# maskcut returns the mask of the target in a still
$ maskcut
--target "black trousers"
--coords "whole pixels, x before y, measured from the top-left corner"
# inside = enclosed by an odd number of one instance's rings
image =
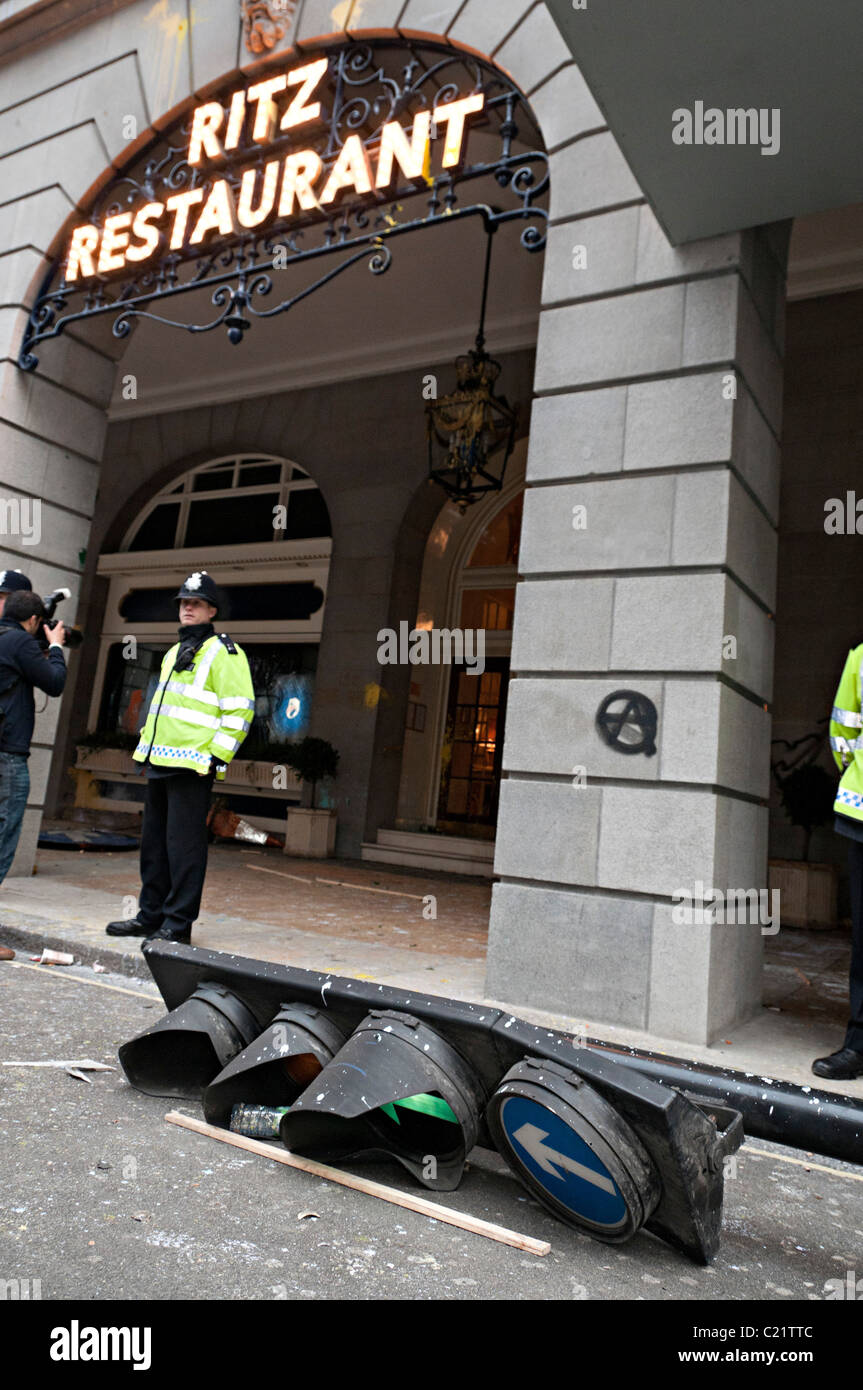
[[[165,777],[148,777],[142,829],[140,862],[142,885],[139,902],[138,917],[142,924],[154,930],[162,926],[176,934],[188,931],[198,916],[206,870],[208,843],[206,821],[214,776],[185,771]]]
[[[844,1045],[863,1054],[863,842],[851,839],[848,845],[851,907],[852,915],[852,951],[850,973],[850,1017]]]

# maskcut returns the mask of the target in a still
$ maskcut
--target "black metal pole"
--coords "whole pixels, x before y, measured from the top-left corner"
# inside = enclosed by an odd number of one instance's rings
[[[485,344],[485,322],[487,306],[492,246],[492,240],[495,230],[486,226],[487,242],[480,316],[478,333],[476,339],[476,347],[479,352],[483,352]]]
[[[746,1137],[756,1137],[857,1164],[863,1163],[863,1100],[771,1078],[762,1074],[706,1065],[637,1049],[621,1048],[600,1039],[587,1039],[587,1046],[611,1055],[654,1080],[701,1097],[733,1107],[742,1113]]]

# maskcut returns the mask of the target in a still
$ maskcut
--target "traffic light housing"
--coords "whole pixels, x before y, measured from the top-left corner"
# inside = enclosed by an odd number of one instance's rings
[[[288,1150],[310,1157],[335,1161],[361,1153],[381,1153],[395,1158],[423,1185],[433,1190],[455,1190],[461,1178],[466,1157],[477,1141],[485,1100],[484,1088],[470,1066],[432,1027],[406,1012],[375,1010],[363,1021],[337,1055],[282,1118],[280,1135]]]
[[[195,984],[184,999],[152,1027],[119,1049],[119,1059],[131,1084],[146,1094],[200,1100],[204,1089],[235,1055],[257,1036],[261,1028],[260,1021],[240,996],[215,979],[210,978]]]
[[[572,1070],[557,1063],[528,1058],[509,1069],[491,1099],[487,1118],[495,1145],[527,1188],[556,1217],[604,1242],[614,1244],[628,1240],[652,1215],[663,1192],[658,1170],[633,1129],[601,1095]]]
[[[263,1067],[275,1060],[271,1041],[256,1044],[287,1004],[317,1010],[346,1040],[306,1089],[289,1102],[257,1090],[264,1103],[291,1105],[281,1124],[281,1138],[296,1152],[330,1158],[386,1153],[410,1170],[423,1185],[444,1190],[455,1185],[471,1146],[498,1147],[522,1180],[557,1216],[601,1239],[626,1239],[642,1225],[699,1263],[708,1263],[717,1252],[721,1222],[724,1158],[742,1143],[741,1117],[735,1111],[668,1087],[610,1056],[579,1046],[563,1033],[534,1026],[499,1009],[162,941],[145,943],[144,954],[169,1011],[178,1010],[202,986],[216,985],[238,999],[257,1022],[256,1041],[246,1040],[247,1062],[260,1053]],[[225,1122],[228,1086],[247,1074],[255,1082],[255,1066],[229,1065],[242,1048],[236,1047],[224,1073],[213,1079],[213,1110]],[[120,1050],[128,1080],[138,1086],[142,1068],[126,1065],[153,1029]],[[613,1205],[597,1217],[594,1189],[626,1207],[616,1219]],[[150,1094],[188,1095],[182,1076],[169,1077],[173,1088]],[[509,1123],[514,1100],[525,1109],[519,1123]],[[593,1169],[603,1182],[583,1176],[573,1165]],[[178,1074],[187,1062],[182,1049],[175,1055]],[[255,1096],[232,1089],[234,1099],[248,1101]],[[552,1204],[559,1183],[567,1201]]]
[[[346,1037],[324,1011],[302,1004],[282,1004],[269,1026],[222,1070],[205,1089],[202,1099],[205,1118],[209,1123],[228,1126],[233,1105],[240,1103],[259,1103],[274,1107],[291,1106],[343,1046]]]

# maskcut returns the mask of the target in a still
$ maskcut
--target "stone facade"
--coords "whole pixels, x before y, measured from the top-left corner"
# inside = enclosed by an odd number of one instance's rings
[[[545,8],[525,0],[470,0],[462,5],[302,0],[273,53],[339,33],[428,33],[477,50],[507,70],[533,103],[551,153],[551,235],[545,265],[513,665],[487,982],[492,996],[697,1040],[709,1039],[758,1005],[761,938],[755,927],[680,928],[670,921],[670,894],[698,879],[724,887],[759,887],[765,877],[769,731],[782,371],[783,228],[761,229],[676,249],[668,244]],[[23,485],[43,502],[42,542],[29,550],[7,535],[2,561],[28,569],[38,589],[78,577],[79,553],[100,543],[89,531],[101,463],[114,496],[118,486],[110,465],[138,448],[148,426],[137,425],[134,443],[115,431],[105,452],[106,409],[116,366],[110,339],[96,349],[70,336],[27,378],[15,366],[25,312],[60,230],[153,132],[246,64],[238,1],[140,0],[18,54],[3,70],[0,176],[4,187],[2,282],[2,486],[12,494]],[[342,654],[324,658],[317,732],[332,737],[351,713],[337,693],[346,670],[363,666],[356,624],[384,623],[417,580],[405,553],[406,538],[428,527],[413,481],[352,487],[305,456],[340,529],[327,622]],[[385,762],[406,698],[398,691],[351,764],[348,792],[361,802],[351,836],[385,818],[397,788],[398,768]],[[602,746],[592,720],[601,695],[622,686],[648,693],[659,711],[658,753],[653,760],[620,756]],[[34,753],[32,805],[17,867],[29,870],[57,716],[55,703],[40,720]],[[239,441],[237,405],[225,406],[233,447],[271,448],[266,402],[249,403],[260,429]],[[200,444],[193,421],[181,457],[157,448],[158,467],[180,465]],[[359,505],[380,510],[375,536],[350,519]],[[351,595],[359,571],[373,599],[360,614]],[[137,140],[123,138],[122,118],[134,115]],[[208,411],[208,448],[221,417]],[[576,766],[586,768],[587,786],[572,785]],[[737,657],[724,654],[728,635],[737,638]]]

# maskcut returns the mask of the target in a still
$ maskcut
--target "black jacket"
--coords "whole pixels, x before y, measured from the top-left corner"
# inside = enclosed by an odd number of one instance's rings
[[[0,750],[28,757],[35,721],[34,687],[51,696],[61,695],[66,679],[65,659],[59,646],[51,646],[45,654],[34,637],[17,622],[4,623],[0,624],[0,692],[16,677],[14,686],[0,695],[0,708],[6,715],[0,722]]]

